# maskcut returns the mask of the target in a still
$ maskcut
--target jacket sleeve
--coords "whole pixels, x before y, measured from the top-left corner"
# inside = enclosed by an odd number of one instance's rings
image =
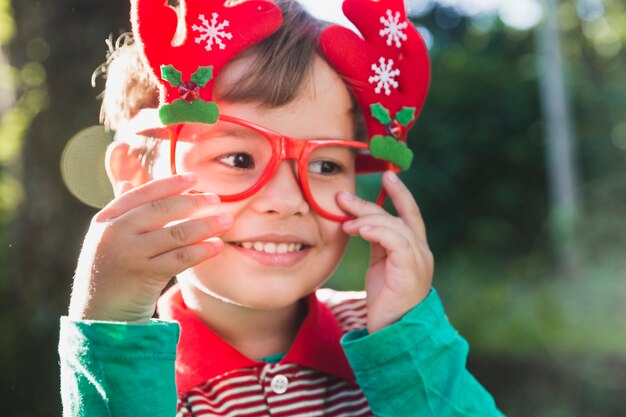
[[[91,321],[74,321],[62,316],[60,326],[59,352],[61,377],[61,393],[64,417],[144,416],[155,417],[171,417],[176,415],[177,401],[174,366],[176,347],[180,329],[177,323],[154,320],[144,325]]]
[[[433,288],[427,298],[404,316],[400,321],[371,335],[364,329],[348,332],[341,341],[345,352],[375,416],[380,417],[467,417],[472,416],[499,417],[504,415],[497,409],[492,397],[465,368],[469,348],[467,343],[449,323],[438,295]]]

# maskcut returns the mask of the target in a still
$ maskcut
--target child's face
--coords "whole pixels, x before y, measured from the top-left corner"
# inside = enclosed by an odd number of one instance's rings
[[[179,275],[179,280],[183,286],[192,286],[202,291],[250,308],[268,309],[288,306],[312,292],[326,280],[339,263],[349,238],[342,230],[341,223],[325,219],[309,206],[302,193],[293,166],[293,161],[282,161],[274,176],[256,193],[241,201],[222,203],[221,209],[234,217],[234,226],[222,236],[225,246],[221,254]],[[352,103],[346,86],[336,73],[318,57],[309,82],[305,83],[295,100],[285,106],[270,108],[254,103],[230,103],[218,102],[221,114],[242,119],[294,138],[310,139],[353,139]],[[233,62],[220,76],[216,89],[227,88],[228,84],[237,80],[239,73],[249,62],[245,59]],[[164,147],[155,166],[155,176],[169,175],[167,167],[168,153]]]

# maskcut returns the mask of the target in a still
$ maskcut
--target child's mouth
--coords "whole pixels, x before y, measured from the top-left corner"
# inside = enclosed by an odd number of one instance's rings
[[[239,242],[228,242],[238,252],[246,257],[255,261],[262,265],[269,267],[293,267],[299,264],[307,255],[312,246],[304,243],[286,242],[258,241],[243,241]]]
[[[241,248],[261,252],[268,254],[285,254],[297,252],[302,250],[306,246],[300,243],[271,242],[266,242],[256,241],[254,242],[248,241],[244,242],[229,242],[232,244]]]

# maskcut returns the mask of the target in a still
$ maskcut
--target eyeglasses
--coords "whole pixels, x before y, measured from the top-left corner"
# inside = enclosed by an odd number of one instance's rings
[[[170,161],[172,173],[181,172],[195,172],[199,181],[194,192],[214,192],[225,202],[239,201],[255,194],[270,180],[283,160],[294,160],[299,186],[307,202],[317,213],[331,220],[342,222],[352,218],[337,205],[337,193],[344,190],[355,194],[361,198],[381,204],[386,196],[381,186],[380,173],[391,168],[389,163],[370,156],[367,143],[357,141],[329,139],[315,140],[305,140],[288,137],[245,120],[221,114],[216,124],[181,124],[168,128],[170,139]],[[361,179],[357,184],[356,175]]]

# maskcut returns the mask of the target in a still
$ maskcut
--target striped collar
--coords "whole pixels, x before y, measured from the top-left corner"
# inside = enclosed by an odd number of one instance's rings
[[[176,367],[176,382],[179,395],[184,395],[188,390],[216,377],[238,369],[263,366],[264,362],[253,360],[245,356],[217,335],[196,316],[184,303],[179,286],[175,285],[160,298],[158,305],[161,319],[178,321],[182,330],[177,348]],[[355,377],[340,344],[343,331],[330,310],[325,304],[319,301],[314,293],[306,297],[307,314],[290,349],[280,363],[292,363],[327,373],[355,384]]]

